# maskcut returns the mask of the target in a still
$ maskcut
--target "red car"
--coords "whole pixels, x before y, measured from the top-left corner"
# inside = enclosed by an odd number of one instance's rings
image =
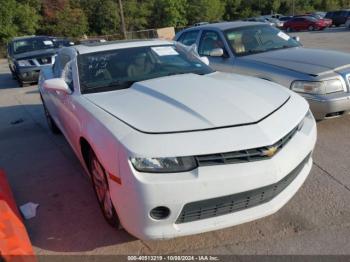
[[[323,30],[328,27],[327,22],[323,19],[316,19],[315,17],[309,16],[303,16],[299,17],[295,17],[288,21],[284,24],[283,29],[284,29],[289,32],[291,31],[310,30],[308,31],[319,30]]]

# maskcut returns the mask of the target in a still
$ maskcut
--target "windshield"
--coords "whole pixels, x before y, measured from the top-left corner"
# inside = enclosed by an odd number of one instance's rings
[[[301,46],[298,42],[285,33],[281,31],[274,27],[261,25],[256,26],[251,26],[234,29],[225,31],[226,37],[234,53],[238,56],[243,56],[257,53],[266,52],[274,50],[295,47]]]
[[[50,38],[46,38],[42,37],[40,38],[30,38],[21,40],[17,40],[13,42],[13,50],[14,54],[18,54],[28,52],[45,49],[55,48],[53,42]]]
[[[128,88],[135,82],[162,77],[166,76],[191,73],[202,75],[214,72],[211,68],[206,65],[192,52],[187,51],[189,48],[179,44],[174,45],[152,46],[118,49],[107,51],[84,54],[78,56],[79,75],[81,88],[81,93],[90,93],[110,91]]]

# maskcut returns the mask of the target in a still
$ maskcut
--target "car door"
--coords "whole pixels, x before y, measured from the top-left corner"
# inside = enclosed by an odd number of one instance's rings
[[[59,116],[59,108],[60,104],[58,99],[62,92],[49,90],[44,90],[43,96],[44,96],[45,105],[49,111],[51,116],[54,120],[57,126],[61,129],[63,128],[61,119]],[[69,61],[70,59],[69,55],[64,52],[60,52],[55,58],[55,62],[52,68],[52,72],[49,76],[49,74],[45,75],[46,79],[55,78],[62,78],[63,76],[63,70],[65,66]],[[63,132],[64,134],[64,130],[60,130]]]
[[[204,30],[201,35],[198,47],[198,53],[200,56],[204,56],[208,57],[210,63],[209,65],[216,70],[227,72],[232,72],[233,62],[234,58],[230,53],[227,44],[223,39],[224,39],[219,32],[211,30]],[[214,57],[210,56],[210,52],[217,48],[222,48],[224,52],[223,57]]]
[[[62,131],[68,141],[75,150],[78,148],[78,144],[80,131],[81,127],[76,105],[75,102],[78,95],[79,97],[78,84],[76,79],[73,75],[77,73],[75,64],[75,60],[71,60],[66,64],[62,74],[62,77],[68,86],[72,94],[68,94],[63,92],[59,92],[55,95],[58,117],[60,121],[62,127]]]
[[[177,41],[187,46],[192,46],[190,45],[196,44],[198,36],[200,31],[198,30],[190,30],[192,31],[188,31],[181,34]]]

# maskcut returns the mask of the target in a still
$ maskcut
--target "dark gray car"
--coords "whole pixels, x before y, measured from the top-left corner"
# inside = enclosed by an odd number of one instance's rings
[[[39,75],[42,66],[49,65],[54,63],[54,58],[57,48],[54,44],[52,37],[40,36],[30,36],[26,37],[22,37],[14,38],[8,45],[8,57],[9,67],[11,71],[14,78],[18,80],[20,86],[37,82]]]
[[[303,95],[309,102],[316,119],[320,120],[326,118],[338,116],[350,112],[350,81],[350,54],[326,50],[303,48],[299,42],[285,33],[275,28],[262,23],[248,22],[226,22],[191,28],[178,33],[175,39],[187,45],[196,45],[198,54],[209,58],[210,64],[215,70],[250,75],[278,83]]]

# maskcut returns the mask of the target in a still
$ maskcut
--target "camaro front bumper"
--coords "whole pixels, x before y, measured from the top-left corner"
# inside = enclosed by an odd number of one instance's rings
[[[314,115],[317,120],[339,116],[346,114],[350,112],[350,93],[340,92],[341,93],[336,93],[328,95],[317,97],[304,97],[308,100],[311,109]]]
[[[312,167],[312,153],[316,140],[316,127],[314,119],[305,122],[303,128],[295,134],[291,140],[274,156],[267,160],[249,162],[245,163],[216,165],[201,167],[189,172],[166,174],[141,173],[135,170],[125,154],[118,157],[127,160],[120,162],[119,174],[122,178],[122,185],[118,186],[110,182],[111,196],[122,224],[128,232],[141,239],[164,239],[205,232],[224,228],[255,220],[274,213],[286,204],[303,184]],[[181,220],[181,216],[188,205],[199,203],[205,204],[210,201],[230,198],[234,199],[237,195],[252,192],[258,192],[260,197],[265,188],[271,188],[265,192],[270,193],[270,189],[284,180],[295,171],[294,178],[288,180],[282,190],[265,201],[252,205],[244,203],[239,209],[223,214],[216,211],[216,215],[196,218],[195,220]],[[159,206],[169,208],[170,212],[168,217],[158,220],[151,217],[150,211]],[[216,209],[222,210],[224,203],[216,202]]]

